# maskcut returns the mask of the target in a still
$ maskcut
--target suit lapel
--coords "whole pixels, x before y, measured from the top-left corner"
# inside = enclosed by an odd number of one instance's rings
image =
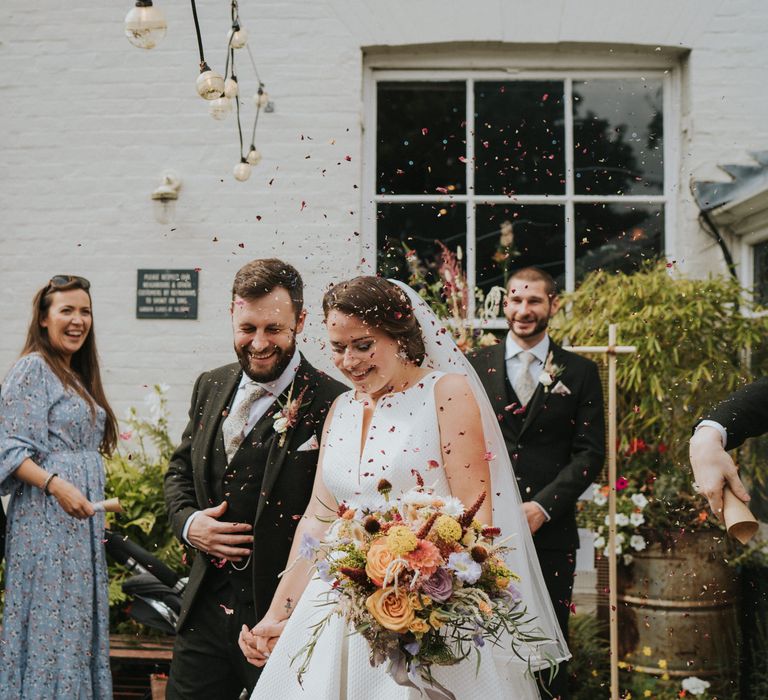
[[[537,416],[546,405],[551,395],[551,387],[546,388],[539,381],[525,413],[523,424],[520,433],[521,437]],[[552,364],[563,366],[563,352],[561,348],[550,339],[550,349],[549,351],[552,355]]]
[[[505,356],[505,345],[502,341],[492,348],[488,355],[488,367],[484,370],[488,373],[486,377],[481,378],[488,389],[489,397],[491,401],[495,412],[499,415],[505,415],[505,408],[509,402],[510,388],[509,383],[507,378]]]
[[[279,475],[298,425],[306,414],[306,408],[299,411],[296,425],[289,427],[281,444],[280,436],[276,434],[273,436],[265,466],[265,471],[256,512],[255,523],[257,523],[270,496],[273,487]],[[296,373],[291,400],[298,400],[301,395],[301,405],[309,405],[314,397],[314,370],[303,357]],[[284,407],[287,399],[287,391],[278,399]]]

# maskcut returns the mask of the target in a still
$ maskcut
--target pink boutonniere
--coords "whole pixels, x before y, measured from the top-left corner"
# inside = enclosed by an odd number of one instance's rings
[[[553,362],[553,353],[550,351],[545,362],[544,367],[538,379],[539,383],[543,385],[545,392],[549,391],[551,386],[564,370],[564,366],[558,365]],[[560,382],[558,382],[556,387],[562,387],[567,390],[567,387]]]
[[[289,390],[286,402],[277,413],[273,416],[273,427],[276,433],[280,435],[278,446],[282,447],[285,442],[288,430],[292,428],[297,424],[299,412],[303,406],[302,401],[308,387],[304,387],[297,398],[292,400],[292,396],[294,387],[295,379]]]

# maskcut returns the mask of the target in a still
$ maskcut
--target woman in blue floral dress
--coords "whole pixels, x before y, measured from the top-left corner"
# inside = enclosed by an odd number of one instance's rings
[[[117,423],[102,389],[91,312],[90,284],[83,277],[55,276],[33,298],[33,315],[22,354],[5,379],[0,390],[0,494],[10,494],[6,550],[6,592],[0,655],[0,700],[109,700],[112,696],[108,649],[108,581],[103,543],[104,513],[95,512],[92,504],[104,498],[104,469],[101,455],[110,453],[116,445]]]

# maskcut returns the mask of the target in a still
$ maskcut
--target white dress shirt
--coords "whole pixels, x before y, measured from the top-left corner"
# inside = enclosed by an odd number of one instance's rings
[[[511,386],[520,366],[521,362],[519,355],[525,351],[513,338],[511,333],[508,333],[506,338],[505,347],[505,359],[507,379]],[[528,351],[535,357],[528,367],[535,384],[538,384],[540,376],[543,370],[550,348],[550,340],[547,334],[541,341]],[[552,518],[540,503],[532,500],[531,502],[538,506],[548,521]]]
[[[290,386],[294,379],[299,366],[301,358],[297,348],[287,367],[277,379],[271,382],[257,384],[267,392],[264,396],[255,401],[251,407],[246,425],[243,432],[246,436],[266,413],[275,400]],[[245,397],[245,386],[253,380],[243,372],[231,406],[228,412],[232,413]],[[187,537],[188,531],[193,520],[200,511],[196,511],[190,515],[185,523],[182,533],[183,540],[191,545]]]

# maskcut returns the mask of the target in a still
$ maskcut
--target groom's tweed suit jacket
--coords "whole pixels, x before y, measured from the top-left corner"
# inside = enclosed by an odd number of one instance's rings
[[[579,496],[598,475],[605,460],[605,428],[602,390],[597,367],[592,361],[564,350],[552,341],[550,345],[553,363],[564,368],[548,391],[540,382],[524,412],[520,412],[520,404],[507,376],[504,342],[478,351],[469,358],[482,382],[499,421],[523,501],[534,500],[546,509],[551,519],[536,532],[533,539],[537,550],[575,550],[578,546],[578,534],[575,517],[575,506]],[[552,389],[560,381],[570,393],[553,393]]]
[[[245,439],[228,466],[225,459],[221,427],[241,377],[241,367],[235,363],[203,373],[194,385],[188,423],[179,445],[171,459],[165,478],[165,497],[171,528],[180,540],[186,520],[193,512],[217,505],[225,498],[228,502],[228,512],[221,520],[253,522],[253,552],[250,570],[257,620],[266,612],[278,583],[278,574],[285,568],[296,526],[308,503],[317,465],[318,449],[299,449],[315,436],[320,440],[323,424],[333,400],[347,387],[312,367],[302,356],[291,397],[296,398],[304,391],[297,424],[287,431],[283,445],[273,427],[273,417],[280,407],[276,401]],[[197,551],[191,570],[178,625],[180,630],[205,578],[220,573],[207,555]]]

